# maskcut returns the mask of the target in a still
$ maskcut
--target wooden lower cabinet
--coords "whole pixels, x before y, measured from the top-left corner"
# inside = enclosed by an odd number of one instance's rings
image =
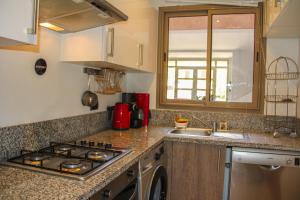
[[[222,200],[223,187],[224,169],[226,147],[224,146],[190,143],[179,142],[167,142],[168,166],[169,187],[168,198],[170,200]]]

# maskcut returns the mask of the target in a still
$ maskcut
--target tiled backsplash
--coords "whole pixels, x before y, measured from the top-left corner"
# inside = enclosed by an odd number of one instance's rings
[[[152,119],[150,121],[152,125],[165,126],[169,126],[173,127],[175,118],[177,116],[180,114],[181,116],[189,119],[190,121],[188,126],[191,127],[212,128],[214,122],[220,123],[218,122],[224,121],[228,123],[229,129],[250,130],[261,132],[266,130],[269,128],[269,124],[265,121],[265,116],[261,114],[247,113],[225,112],[198,111],[171,110],[163,109],[157,109],[155,110],[151,110]],[[300,119],[292,118],[288,118],[295,120],[296,124],[296,131],[299,138],[300,128]],[[282,126],[295,127],[295,123],[287,124],[284,119],[276,124]],[[195,115],[196,119],[193,117]]]
[[[0,161],[18,155],[22,149],[31,150],[35,150],[47,146],[51,141],[56,142],[63,142],[72,141],[77,139],[100,131],[109,128],[110,124],[107,118],[107,112],[99,112],[96,113],[65,118],[46,121],[9,127],[0,128]],[[196,111],[184,111],[155,109],[157,110],[151,110],[152,117],[150,121],[150,125],[167,126],[174,126],[174,120],[177,115],[180,114],[190,120],[189,127],[206,127],[208,124],[211,128],[214,121],[218,122],[223,121],[229,122],[228,123],[229,128],[234,129],[259,130],[264,130],[265,126],[264,121],[264,117],[262,114],[244,113],[222,112]],[[300,124],[298,118],[297,122],[299,131]],[[194,115],[198,119],[193,118]]]
[[[185,111],[158,109],[151,111],[152,117],[151,122],[153,125],[170,126],[174,126],[174,120],[176,116],[180,114],[182,116],[190,120],[189,127],[196,127],[211,128],[214,121],[218,123],[222,121],[227,121],[229,129],[234,129],[257,130],[264,130],[267,125],[262,114],[247,113],[225,112],[221,112],[199,111]],[[300,120],[297,120],[298,125]]]
[[[56,142],[63,142],[75,140],[81,137],[93,134],[109,127],[109,124],[107,118],[107,112],[100,112],[96,113],[65,118],[46,121],[3,128],[0,128],[0,161],[18,155],[22,149],[31,150],[35,150],[47,146],[51,141]]]

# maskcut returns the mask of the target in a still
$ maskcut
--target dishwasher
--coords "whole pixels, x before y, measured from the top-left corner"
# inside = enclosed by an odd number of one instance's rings
[[[300,152],[281,151],[244,148],[228,148],[226,155],[223,200],[296,200],[300,200]]]

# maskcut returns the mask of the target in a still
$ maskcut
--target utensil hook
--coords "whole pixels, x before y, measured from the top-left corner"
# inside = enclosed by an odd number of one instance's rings
[[[90,81],[91,83],[90,75],[88,75],[88,89],[90,92]]]

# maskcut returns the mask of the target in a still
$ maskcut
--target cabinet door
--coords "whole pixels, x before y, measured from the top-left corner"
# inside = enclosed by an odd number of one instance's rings
[[[193,200],[221,200],[223,191],[224,168],[225,158],[225,153],[226,149],[225,146],[210,145],[187,143],[174,142],[172,146],[172,151],[171,162],[169,159],[168,164],[171,164],[171,169],[169,169],[169,174],[171,183],[169,197],[170,200],[180,200],[184,199]]]
[[[108,56],[107,59],[110,63],[111,62],[122,65],[139,70],[149,72],[155,72],[157,49],[156,51],[157,41],[157,21],[158,11],[152,7],[150,1],[146,0],[108,0],[110,3],[128,15],[128,20],[124,22],[119,22],[113,25],[109,26],[109,28],[114,28],[114,42],[113,40],[114,51],[113,56]],[[108,48],[110,48],[111,44],[112,43],[108,42]]]
[[[197,158],[198,162],[197,165],[198,181],[197,200],[222,200],[223,188],[224,175],[225,157],[226,149],[224,146],[208,145],[197,145],[196,150]]]
[[[137,41],[135,40],[134,35],[130,34],[126,26],[127,22],[121,22],[115,25],[110,25],[107,30],[107,61],[116,64],[120,65],[134,69],[138,69],[139,50]]]
[[[198,180],[198,165],[197,154],[196,150],[197,150],[196,144],[191,143],[187,143],[173,142],[172,159],[172,164],[171,175],[169,172],[168,176],[171,176],[171,183],[170,200],[184,200],[182,199],[191,200],[197,200]]]
[[[37,40],[36,33],[37,33],[38,13],[38,0],[0,0],[0,28],[1,26],[0,33],[0,46],[4,46],[22,44],[36,44]]]
[[[104,50],[104,43],[103,38],[104,28],[102,27],[96,27],[98,28],[94,28],[74,33],[63,34],[61,37],[62,37],[61,42],[61,60],[64,61],[103,61],[105,53],[103,52]]]
[[[156,64],[157,51],[158,19],[158,11],[152,7],[150,1],[146,0],[135,0],[135,5],[132,5],[134,12],[130,12],[135,25],[132,30],[134,31],[139,44],[142,45],[141,58],[140,56],[139,68],[141,71],[150,72],[155,72],[157,63]]]

